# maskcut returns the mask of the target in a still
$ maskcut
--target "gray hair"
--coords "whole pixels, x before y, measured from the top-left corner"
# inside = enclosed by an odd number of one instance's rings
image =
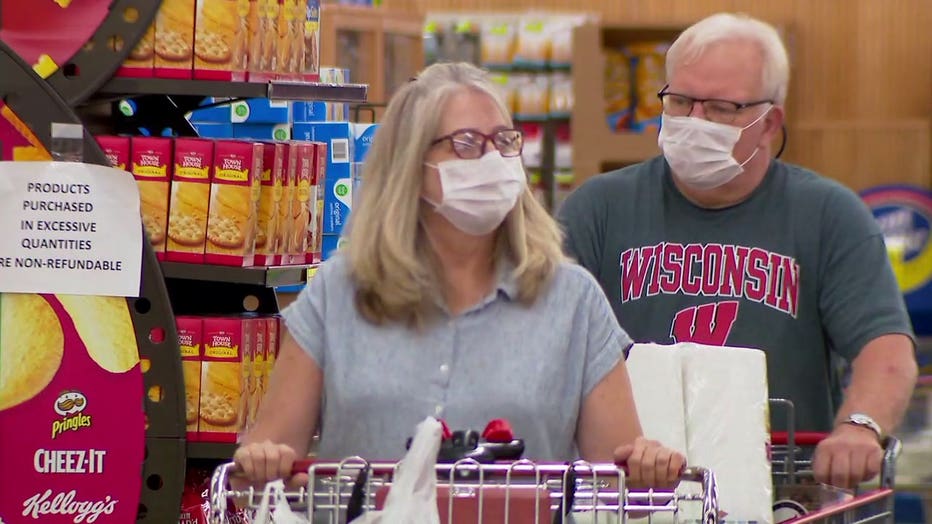
[[[762,86],[765,96],[771,98],[776,105],[783,105],[787,95],[789,80],[789,61],[786,48],[777,30],[770,24],[743,14],[719,13],[708,17],[687,28],[669,48],[666,60],[666,73],[668,81],[677,67],[695,60],[703,54],[710,45],[725,41],[744,40],[758,45],[763,56],[762,71]]]

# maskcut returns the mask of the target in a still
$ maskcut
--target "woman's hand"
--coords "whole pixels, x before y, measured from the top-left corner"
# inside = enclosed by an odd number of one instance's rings
[[[627,467],[626,484],[629,489],[641,489],[645,488],[664,489],[671,489],[675,487],[686,464],[686,460],[684,456],[672,449],[663,446],[657,441],[647,439],[639,436],[633,443],[620,446],[613,452],[616,463],[624,463]]]
[[[233,460],[242,476],[252,484],[262,484],[279,479],[290,479],[293,465],[296,458],[296,452],[288,445],[272,443],[269,439],[261,442],[247,444],[238,448],[233,456]]]

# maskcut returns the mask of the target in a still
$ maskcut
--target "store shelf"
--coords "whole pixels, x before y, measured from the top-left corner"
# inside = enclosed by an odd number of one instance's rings
[[[217,460],[230,460],[238,445],[231,443],[190,442],[186,442],[186,455],[188,459]]]
[[[208,96],[224,98],[269,98],[275,100],[304,100],[355,103],[366,102],[368,95],[368,86],[364,84],[338,84],[307,82],[284,82],[276,81],[265,83],[231,82],[200,80],[186,80],[151,78],[131,78],[117,77],[110,80],[99,89],[96,96],[105,98],[124,97],[138,95]]]
[[[307,282],[308,269],[314,266],[306,265],[263,267],[239,267],[173,262],[162,261],[161,264],[164,277],[168,279],[190,280],[210,282],[240,284],[264,287],[274,287],[296,285]]]

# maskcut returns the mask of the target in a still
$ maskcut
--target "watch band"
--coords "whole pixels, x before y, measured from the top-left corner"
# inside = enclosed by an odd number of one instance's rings
[[[883,430],[877,422],[871,416],[861,413],[852,413],[842,422],[844,423],[859,426],[872,430],[876,434],[879,441],[883,442],[884,438]]]

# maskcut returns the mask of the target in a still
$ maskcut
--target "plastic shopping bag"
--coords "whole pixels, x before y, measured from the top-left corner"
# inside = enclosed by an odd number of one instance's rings
[[[437,496],[436,461],[442,437],[442,425],[435,419],[429,417],[418,425],[417,430],[409,450],[397,469],[383,510],[369,512],[354,520],[352,524],[439,524],[440,520],[437,505]]]
[[[282,480],[267,483],[254,516],[250,523],[255,524],[309,524],[308,520],[292,511],[285,496],[285,486]]]

